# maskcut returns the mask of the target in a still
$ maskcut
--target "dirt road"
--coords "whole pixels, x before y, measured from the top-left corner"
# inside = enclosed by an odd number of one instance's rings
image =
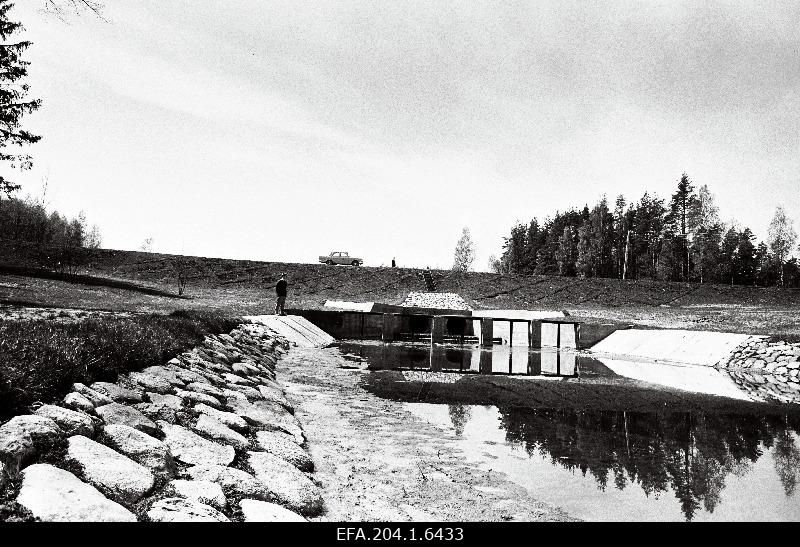
[[[574,519],[559,509],[531,499],[525,489],[513,483],[501,472],[480,470],[465,458],[457,446],[458,438],[412,416],[401,403],[378,398],[359,387],[363,370],[341,368],[341,364],[353,364],[343,359],[335,347],[321,350],[293,349],[279,364],[278,373],[304,427],[317,468],[315,478],[321,482],[328,511],[317,520],[339,521],[566,521]]]

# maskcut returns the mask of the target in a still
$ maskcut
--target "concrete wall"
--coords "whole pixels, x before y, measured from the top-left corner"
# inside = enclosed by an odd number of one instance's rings
[[[703,331],[693,331],[672,329],[664,330],[629,329],[627,330],[617,330],[591,348],[590,352],[613,357],[618,357],[630,359],[683,363],[712,366],[729,357],[739,345],[753,338],[749,335]]]
[[[333,337],[304,318],[296,315],[279,316],[273,315],[262,315],[258,316],[245,316],[244,319],[251,322],[264,325],[271,331],[280,336],[285,338],[291,343],[300,347],[324,347],[332,344],[335,340]]]

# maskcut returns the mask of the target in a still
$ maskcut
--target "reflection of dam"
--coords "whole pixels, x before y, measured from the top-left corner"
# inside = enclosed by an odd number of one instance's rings
[[[767,412],[774,404],[751,395],[751,391],[741,384],[733,381],[727,372],[704,366],[641,362],[596,357],[570,351],[532,350],[496,345],[493,349],[422,344],[342,343],[339,348],[346,357],[360,361],[373,373],[365,378],[368,388],[383,396],[405,400],[425,400],[433,402],[460,402],[474,404],[512,404],[529,407],[616,409],[650,409],[751,411],[758,407]],[[800,404],[778,407],[789,413],[800,414]]]

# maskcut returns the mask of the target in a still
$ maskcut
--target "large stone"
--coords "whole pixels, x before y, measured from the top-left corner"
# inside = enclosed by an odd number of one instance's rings
[[[85,437],[76,435],[69,438],[66,459],[80,466],[86,480],[114,500],[126,503],[133,503],[139,500],[153,488],[155,479],[152,473],[145,467],[110,448]]]
[[[220,510],[224,510],[227,502],[221,486],[215,482],[204,480],[174,480],[167,484],[165,491],[166,495],[173,497],[178,497],[187,499],[212,506]]]
[[[151,521],[156,522],[229,522],[229,519],[217,510],[210,506],[194,501],[182,498],[165,498],[155,502],[151,507],[147,514]]]
[[[232,384],[236,385],[237,384],[251,385],[254,383],[247,378],[237,375],[229,373],[223,373],[222,376],[228,384]]]
[[[81,383],[76,383],[72,385],[72,391],[79,393],[85,397],[96,407],[112,403],[112,399],[106,395],[88,387]]]
[[[193,391],[186,391],[178,389],[176,394],[187,403],[201,403],[219,409],[223,408],[219,400],[212,396],[204,393],[200,393]]]
[[[179,397],[169,394],[161,394],[154,392],[147,392],[147,397],[152,404],[163,405],[176,410],[181,410],[183,407],[183,400]]]
[[[225,444],[230,445],[239,450],[244,450],[250,447],[250,443],[244,436],[228,427],[216,419],[206,414],[201,414],[193,428],[197,432],[207,437]]]
[[[47,464],[33,464],[23,471],[22,485],[16,501],[31,512],[35,517],[47,522],[136,522],[136,517],[129,510],[105,497],[94,487],[81,481],[71,473]]]
[[[166,379],[171,384],[178,387],[183,387],[186,382],[173,370],[165,366],[154,366],[143,369],[141,372]]]
[[[241,433],[249,431],[249,427],[246,421],[241,417],[234,413],[230,412],[221,411],[201,403],[195,406],[194,410],[202,414],[205,414],[219,421],[225,425]]]
[[[64,404],[71,409],[84,412],[90,414],[96,414],[94,404],[85,396],[76,392],[71,392],[64,397]]]
[[[23,430],[17,429],[11,429],[5,430],[0,427],[0,474],[0,484],[1,486],[7,476],[13,478],[17,477],[21,468],[35,457],[37,452],[34,442],[30,434]]]
[[[90,388],[105,395],[117,403],[139,403],[144,401],[144,390],[140,388],[129,388],[120,386],[116,384],[105,382],[96,382],[90,385]]]
[[[266,485],[247,472],[235,468],[213,464],[201,464],[189,468],[185,471],[192,479],[212,481],[220,485],[227,494],[234,497],[246,497],[269,501],[274,499]]]
[[[283,431],[292,435],[297,443],[302,445],[305,441],[305,437],[297,419],[281,406],[267,401],[260,401],[252,402],[239,400],[235,398],[230,398],[226,400],[228,407],[235,413],[241,416],[250,423],[262,429]]]
[[[132,372],[127,375],[129,380],[139,385],[148,391],[163,394],[167,394],[173,392],[173,387],[171,383],[162,377],[146,373],[138,372]]]
[[[230,388],[232,390],[241,393],[246,396],[247,399],[253,401],[259,400],[263,400],[264,398],[260,391],[251,386],[241,385],[231,385]]]
[[[304,522],[307,520],[300,515],[278,504],[250,499],[241,499],[240,505],[244,518],[244,522]]]
[[[97,408],[97,412],[106,424],[117,424],[126,425],[142,431],[149,434],[153,434],[157,435],[159,431],[155,423],[138,410],[118,403],[113,403]]]
[[[223,397],[223,393],[222,389],[213,386],[207,383],[203,383],[193,382],[186,386],[187,390],[205,394],[218,398]]]
[[[94,436],[95,430],[94,424],[91,418],[83,413],[53,405],[44,405],[35,411],[36,415],[43,416],[52,420],[68,435],[83,435],[91,438]]]
[[[261,389],[265,386],[259,386],[259,392],[261,393],[262,399],[267,401],[281,406],[289,412],[289,413],[294,414],[294,409],[284,395],[278,395],[276,391],[271,389]]]
[[[174,373],[176,377],[185,383],[191,383],[195,382],[200,383],[208,383],[208,380],[203,375],[199,373],[179,365],[169,365],[169,364],[162,367],[169,372]]]
[[[29,435],[34,444],[39,448],[48,448],[56,441],[64,436],[63,430],[50,418],[44,416],[34,415],[22,415],[14,417],[0,427],[0,437],[7,435],[5,434],[20,436]]]
[[[156,474],[170,477],[174,476],[176,469],[171,453],[167,445],[163,442],[143,432],[128,426],[119,424],[112,424],[104,427],[104,442],[109,446],[140,464]]]
[[[314,467],[314,463],[309,454],[295,442],[293,436],[279,431],[256,431],[256,440],[258,448],[264,451],[272,454],[293,465],[302,471],[309,472],[313,471]]]
[[[197,434],[181,426],[170,424],[166,422],[158,422],[165,435],[164,442],[168,445],[174,457],[180,461],[191,465],[206,464],[212,464],[229,465],[235,457],[235,449],[230,446],[224,446],[201,437]]]
[[[155,421],[162,420],[171,423],[177,423],[177,412],[175,408],[162,403],[158,404],[152,403],[139,403],[132,406],[151,420]]]
[[[285,504],[291,509],[305,515],[315,515],[321,512],[324,504],[318,488],[308,477],[294,466],[267,452],[256,452],[248,451],[247,456],[247,461],[256,478],[265,484],[281,503]]]

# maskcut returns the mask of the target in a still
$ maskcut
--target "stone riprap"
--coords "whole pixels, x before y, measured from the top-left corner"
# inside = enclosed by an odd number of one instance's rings
[[[730,356],[717,364],[717,368],[723,369],[737,385],[756,401],[800,404],[800,343],[773,342],[760,338],[751,340],[737,347]]]
[[[148,520],[153,521],[287,521],[319,514],[324,507],[319,488],[308,476],[315,466],[306,449],[302,427],[275,376],[275,365],[291,346],[291,342],[261,322],[241,325],[228,334],[207,336],[202,344],[162,365],[121,375],[117,382],[95,382],[90,385],[76,384],[60,404],[39,406],[31,415],[16,416],[0,426],[0,487],[8,477],[20,482],[16,502],[40,521]],[[292,317],[294,327],[306,320]]]

